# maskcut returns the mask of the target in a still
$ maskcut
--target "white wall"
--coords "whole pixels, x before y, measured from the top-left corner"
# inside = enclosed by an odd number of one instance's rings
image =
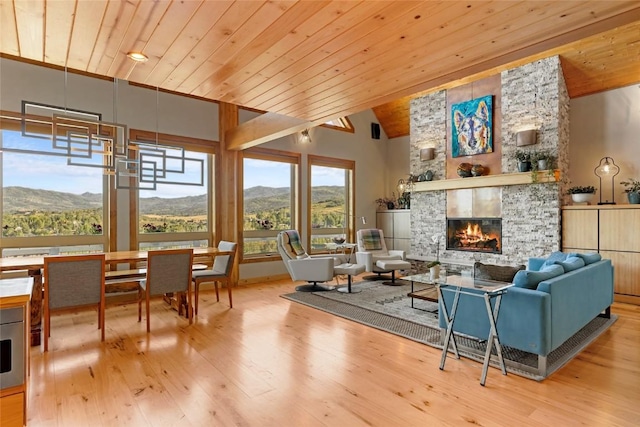
[[[640,84],[626,87],[588,96],[572,99],[570,105],[569,177],[572,185],[592,185],[599,189],[599,180],[593,172],[601,158],[607,156],[612,157],[621,170],[615,181],[615,201],[619,204],[628,202],[619,182],[631,178],[640,179]]]

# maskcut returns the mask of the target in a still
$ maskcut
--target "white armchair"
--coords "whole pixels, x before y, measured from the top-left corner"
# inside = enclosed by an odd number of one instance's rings
[[[296,287],[296,291],[310,292],[331,290],[331,288],[317,284],[317,283],[331,281],[334,277],[334,266],[339,265],[345,262],[343,255],[316,255],[312,256],[308,255],[301,244],[299,235],[296,230],[286,230],[280,232],[277,236],[277,244],[278,250],[291,277],[295,281],[302,280],[310,283]]]
[[[362,229],[357,231],[357,242],[358,246],[356,254],[357,263],[365,265],[367,272],[375,272],[378,276],[374,279],[386,279],[380,274],[392,272],[394,270],[386,270],[377,266],[377,261],[396,260],[405,260],[405,252],[401,250],[388,250],[385,243],[383,231],[379,229]]]

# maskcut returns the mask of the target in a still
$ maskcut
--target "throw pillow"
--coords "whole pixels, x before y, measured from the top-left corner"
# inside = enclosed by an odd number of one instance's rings
[[[581,257],[575,256],[570,256],[572,257],[567,257],[565,261],[558,262],[556,263],[563,267],[565,273],[578,269],[585,266],[585,262]]]
[[[584,260],[586,265],[587,265],[600,261],[602,258],[600,254],[598,253],[579,253],[576,255]]]
[[[474,277],[479,279],[492,280],[511,283],[514,277],[517,272],[526,268],[524,265],[511,266],[507,266],[484,264],[480,262],[475,262],[474,267]]]
[[[555,251],[550,254],[541,267],[541,269],[547,266],[555,265],[558,261],[559,262],[565,261],[568,256],[574,256],[578,254],[574,253],[566,253],[559,251]]]
[[[289,243],[292,250],[295,254],[297,258],[298,257],[305,254],[306,253],[300,242],[299,236],[298,232],[294,230],[289,230],[291,231],[286,231],[286,233],[289,239]]]
[[[540,282],[564,274],[564,270],[562,266],[558,265],[551,265],[541,268],[541,271],[522,270],[517,272],[514,277],[513,282],[515,286],[535,290]]]
[[[381,240],[380,231],[376,229],[371,229],[369,230],[362,230],[361,235],[362,243],[365,251],[378,250],[382,250],[382,245]]]

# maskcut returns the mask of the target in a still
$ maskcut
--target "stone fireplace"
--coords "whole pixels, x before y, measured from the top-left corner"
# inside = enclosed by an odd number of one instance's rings
[[[500,218],[447,218],[446,245],[446,249],[450,250],[468,252],[479,252],[497,254],[502,253],[502,222]]]
[[[472,268],[474,261],[499,264],[525,264],[531,256],[544,256],[560,248],[560,235],[561,199],[566,185],[564,181],[543,183],[533,182],[527,174],[522,182],[510,183],[502,179],[518,172],[514,154],[516,150],[515,134],[522,126],[533,125],[539,134],[534,150],[549,150],[557,154],[557,164],[562,178],[567,175],[569,130],[568,111],[569,99],[558,56],[554,56],[502,72],[498,75],[461,86],[429,94],[411,101],[410,168],[412,175],[418,175],[428,169],[435,173],[433,182],[412,194],[411,213],[411,259],[419,262],[434,260],[437,255],[449,271]],[[486,94],[494,95],[494,118],[500,116],[493,129],[496,149],[494,153],[451,159],[451,103],[473,99]],[[488,174],[496,178],[474,188],[465,182],[484,182],[485,177],[458,178],[454,165],[459,161],[490,165]],[[428,162],[421,162],[419,155],[420,148],[435,147],[435,158]],[[470,218],[478,222],[482,232],[473,232],[475,224],[471,224],[471,234],[482,234],[484,240],[469,236],[467,222]],[[447,236],[438,254],[432,240],[433,235]],[[484,194],[494,191],[500,197]]]

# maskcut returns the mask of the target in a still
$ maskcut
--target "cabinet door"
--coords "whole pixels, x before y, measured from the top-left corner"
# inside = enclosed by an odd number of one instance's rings
[[[404,210],[402,211],[398,211],[393,214],[394,219],[393,222],[393,227],[394,233],[393,237],[396,239],[408,239],[411,237],[410,214],[410,210]]]
[[[640,296],[640,282],[638,278],[640,275],[640,253],[608,251],[601,251],[602,258],[611,259],[614,269],[614,292],[619,294]]]
[[[21,427],[25,424],[23,419],[24,411],[24,393],[20,393],[14,394],[0,398],[0,427]]]
[[[634,252],[640,252],[640,238],[638,238],[638,230],[640,230],[640,209],[604,209],[600,211],[600,250],[610,250]]]
[[[591,210],[562,210],[562,247],[569,249],[586,249],[596,252],[598,249],[598,210],[593,209]]]
[[[393,214],[390,212],[377,212],[377,228],[382,230],[385,238],[391,239],[394,237],[393,220]]]

